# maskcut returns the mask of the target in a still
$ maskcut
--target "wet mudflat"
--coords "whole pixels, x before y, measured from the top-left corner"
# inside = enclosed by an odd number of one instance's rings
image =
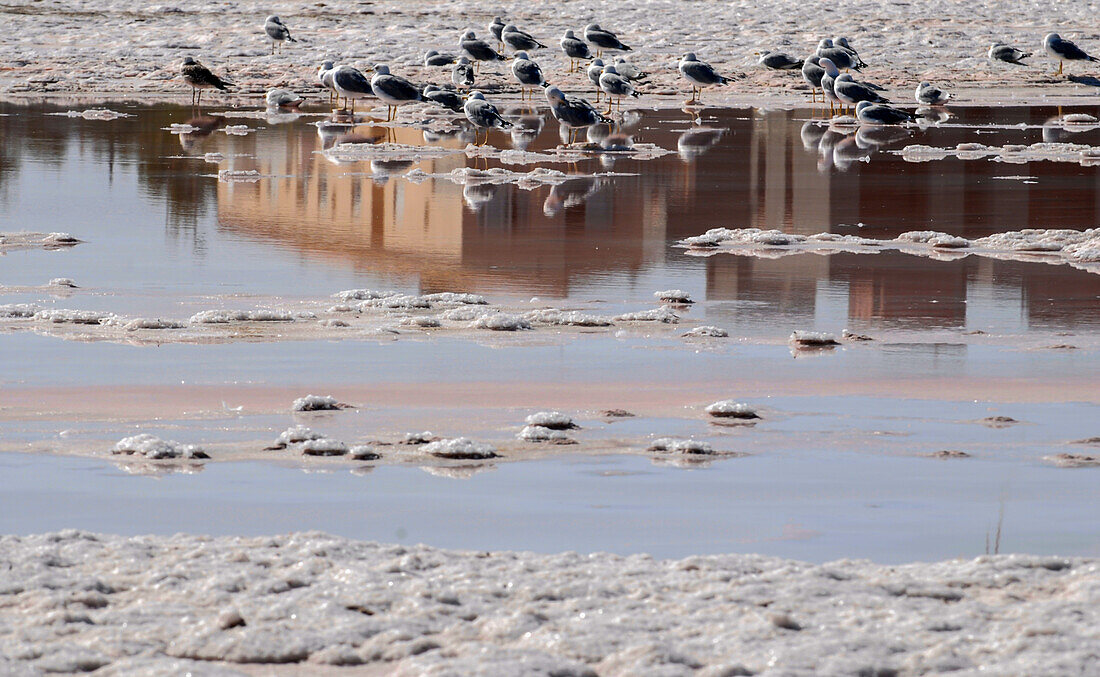
[[[287,426],[302,424],[351,444],[422,431],[492,443],[502,457],[450,491],[445,513],[491,489],[515,528],[485,541],[483,522],[458,519],[449,529],[428,529],[433,511],[419,507],[404,527],[413,539],[454,547],[644,551],[671,555],[740,550],[819,560],[855,553],[890,562],[979,553],[1004,504],[1005,546],[1020,551],[1096,555],[1100,537],[1078,516],[1100,507],[1086,489],[1096,469],[1060,467],[1059,455],[1096,456],[1096,446],[1074,443],[1097,435],[1100,274],[1040,257],[916,256],[903,252],[772,255],[691,252],[678,243],[713,228],[756,228],[889,239],[914,230],[935,230],[970,239],[1030,228],[1096,228],[1098,170],[1088,160],[1011,162],[958,155],[918,162],[901,151],[910,146],[1100,144],[1100,129],[1059,124],[1057,108],[960,108],[939,124],[880,132],[829,129],[808,110],[706,110],[698,121],[675,109],[629,114],[620,129],[594,131],[595,143],[614,135],[669,151],[651,160],[602,151],[573,162],[526,162],[523,153],[547,153],[561,144],[557,125],[543,114],[511,111],[525,131],[489,135],[491,147],[522,153],[471,158],[464,133],[326,123],[327,117],[107,104],[129,116],[106,120],[55,115],[67,106],[0,106],[0,233],[70,233],[84,242],[72,247],[11,250],[0,261],[0,303],[178,321],[181,329],[133,330],[21,318],[0,318],[0,449],[102,456],[122,437],[142,432],[205,446],[213,459],[182,469],[123,457],[125,470],[164,478],[121,477],[115,465],[11,455],[13,477],[28,477],[27,505],[48,503],[50,478],[69,483],[84,470],[100,478],[82,501],[130,490],[134,506],[154,502],[162,486],[185,502],[204,491],[213,503],[247,500],[255,512],[254,533],[318,527],[348,536],[396,540],[341,519],[319,524],[308,517],[331,506],[314,504],[283,524],[271,517],[280,501],[258,481],[240,489],[239,476],[261,472],[291,497],[316,494],[315,482],[337,481],[354,510],[390,513],[412,494],[437,492],[463,474],[435,459],[387,454],[370,465],[263,449]],[[408,296],[467,291],[509,315],[551,308],[611,318],[654,309],[656,290],[683,289],[696,303],[675,307],[676,324],[623,320],[596,327],[536,326],[518,333],[480,330],[446,319],[437,331],[400,322],[437,311],[401,308],[355,312],[331,311],[333,293],[350,289],[392,290]],[[527,415],[546,408],[564,411],[581,423],[572,446],[545,446],[515,439]],[[545,519],[580,487],[578,515],[616,528],[570,532],[551,542],[526,537],[522,524]],[[420,156],[355,161],[357,151],[325,154],[341,141],[377,141],[386,136],[404,146],[424,146]],[[290,313],[287,323],[240,322],[193,329],[189,317],[226,308]],[[660,437],[700,439],[730,456],[699,461],[645,450]],[[761,409],[762,419],[751,426],[718,426],[702,408],[729,397]],[[4,531],[27,532],[66,527],[64,512],[18,510]],[[325,414],[290,414],[291,401],[310,392],[332,395],[357,408]],[[476,167],[527,173],[540,166],[566,173],[545,184],[453,172]],[[787,342],[795,330],[829,331],[842,340],[837,347],[805,351]],[[654,520],[638,519],[643,511],[680,515],[664,535],[645,540]],[[967,514],[968,531],[947,537],[936,530],[946,514]],[[655,499],[611,512],[596,507],[642,490]],[[718,326],[729,338],[684,338],[697,326]],[[162,529],[210,532],[197,520]],[[393,492],[381,503],[365,502],[381,486]],[[419,467],[445,467],[444,478],[424,474]],[[607,418],[609,409],[628,409],[630,419]],[[349,332],[322,322],[347,317]],[[1031,504],[1058,496],[1044,513]],[[804,490],[822,476],[820,495]],[[714,517],[691,522],[704,506]],[[842,339],[844,329],[871,341]],[[526,490],[543,481],[539,499]]]

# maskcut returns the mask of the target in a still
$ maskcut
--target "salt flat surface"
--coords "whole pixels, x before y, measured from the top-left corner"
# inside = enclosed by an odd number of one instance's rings
[[[663,561],[644,556],[467,552],[351,541],[314,532],[262,538],[126,537],[67,531],[26,537],[0,536],[0,554],[8,565],[0,574],[0,667],[9,672],[99,670],[104,674],[150,674],[264,664],[361,665],[383,667],[392,674],[724,675],[911,674],[1095,674],[1100,668],[1100,562],[1094,559],[1008,555],[899,566],[844,560],[817,565],[755,555],[699,556]]]

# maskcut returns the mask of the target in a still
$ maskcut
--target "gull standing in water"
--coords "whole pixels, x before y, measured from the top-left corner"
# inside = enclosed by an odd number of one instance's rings
[[[272,15],[267,17],[264,27],[265,32],[272,40],[272,54],[274,54],[277,45],[285,41],[296,42],[298,41],[292,37],[288,28],[277,15]]]
[[[1059,60],[1059,68],[1056,74],[1060,75],[1063,74],[1063,62],[1067,60],[1072,61],[1089,61],[1096,62],[1100,60],[1088,54],[1071,41],[1062,39],[1057,33],[1051,33],[1045,36],[1044,43],[1044,47],[1049,55]]]
[[[1012,64],[1024,66],[1028,66],[1029,64],[1024,63],[1023,59],[1030,57],[1033,53],[1024,51],[1000,42],[993,43],[988,53],[988,59],[992,61],[999,61]]]
[[[397,110],[400,105],[421,100],[421,91],[408,80],[400,76],[391,74],[387,65],[381,64],[374,67],[375,73],[370,84],[375,96],[387,104],[388,110],[387,122],[393,121],[396,117]]]
[[[483,40],[478,39],[473,31],[466,31],[462,36],[460,40],[460,47],[465,55],[475,63],[475,70],[479,71],[479,66],[482,61],[503,61],[507,58],[499,53]]]
[[[803,78],[811,88],[812,101],[816,103],[816,95],[818,90],[822,89],[822,79],[825,74],[825,70],[820,65],[820,57],[815,55],[808,58],[804,61],[801,70]],[[826,100],[823,92],[823,102]]]
[[[529,58],[525,51],[518,51],[514,56],[514,60],[512,66],[512,73],[516,80],[520,83],[521,93],[521,101],[526,97],[527,87],[540,87],[544,88],[548,85],[538,64]]]
[[[528,33],[519,29],[514,24],[507,24],[502,32],[501,39],[504,44],[516,51],[524,51],[547,47],[541,43]]]
[[[933,106],[942,105],[950,98],[950,94],[942,89],[933,86],[928,82],[921,82],[917,87],[915,91],[915,98],[918,104],[929,105]]]
[[[506,129],[513,127],[512,123],[502,117],[496,107],[487,101],[482,93],[476,90],[471,92],[464,106],[465,117],[475,126],[475,146],[478,145],[478,130],[486,128],[486,143],[488,139],[488,130],[494,128]]]
[[[592,57],[588,44],[575,36],[573,30],[566,30],[560,41],[560,45],[563,52],[570,59],[570,74],[576,70],[576,61],[581,60],[590,60]]]
[[[373,91],[370,82],[362,72],[352,66],[340,65],[333,71],[332,76],[333,85],[337,95],[336,106],[340,106],[340,97],[344,96],[344,108],[346,109],[350,102],[373,95]],[[351,111],[354,115],[354,103],[351,104]]]
[[[183,78],[192,88],[192,105],[201,104],[201,96],[202,90],[211,88],[225,91],[229,85],[233,87],[233,83],[223,79],[214,74],[206,67],[191,57],[184,57],[181,66],[181,74]]]
[[[334,61],[324,61],[317,71],[318,82],[329,92],[330,103],[336,91],[332,79],[335,68]]]
[[[584,38],[588,42],[597,46],[597,57],[602,57],[602,53],[605,49],[609,50],[630,51],[632,48],[622,43],[616,35],[612,32],[601,28],[598,24],[593,23],[586,26],[584,30]]]
[[[826,57],[819,57],[819,65],[824,71],[820,82],[824,97],[829,102],[830,108],[830,114],[835,114],[835,104],[840,102],[834,90],[835,81],[841,75],[835,63],[830,59]]]
[[[598,111],[586,100],[582,98],[565,95],[559,88],[551,86],[544,91],[553,115],[565,128],[569,129],[569,144],[573,143],[577,130],[603,122],[613,122]]]
[[[603,91],[600,87],[600,77],[604,70],[605,65],[602,59],[597,59],[593,60],[586,70],[586,75],[595,87],[596,97],[596,102],[599,102]]]
[[[457,57],[452,54],[442,54],[435,50],[430,50],[425,53],[424,64],[425,67],[438,67],[450,65],[456,63]]]
[[[610,114],[613,97],[617,97],[616,101],[616,105],[621,107],[621,100],[623,96],[631,96],[637,98],[641,96],[633,87],[627,79],[617,73],[615,66],[609,66],[604,68],[602,73],[599,78],[599,82],[600,88],[608,95],[608,108],[604,115]]]
[[[692,99],[685,103],[691,104],[701,102],[702,87],[713,85],[726,85],[731,79],[721,75],[708,63],[698,60],[694,53],[686,53],[677,66],[681,74],[692,83]],[[698,90],[698,98],[696,95]]]
[[[861,101],[856,106],[856,116],[859,121],[868,124],[883,125],[898,124],[915,119],[909,112],[886,105],[876,104],[869,101]]]
[[[452,69],[452,82],[456,87],[468,89],[474,85],[475,79],[474,69],[471,65],[468,58],[462,55]]]

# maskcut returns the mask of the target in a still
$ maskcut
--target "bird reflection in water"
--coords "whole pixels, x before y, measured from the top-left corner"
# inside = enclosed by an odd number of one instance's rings
[[[490,183],[475,183],[471,184],[466,184],[463,188],[463,198],[468,208],[475,212],[480,210],[496,196],[498,186]]]
[[[373,160],[369,163],[372,174],[372,180],[377,184],[381,185],[386,183],[391,176],[403,175],[408,172],[411,168],[417,164],[415,160]]]
[[[682,162],[689,163],[702,155],[718,144],[725,133],[725,129],[701,126],[697,126],[689,129],[681,134],[677,140],[677,150]]]
[[[191,152],[200,146],[213,132],[226,125],[226,118],[222,116],[200,114],[187,120],[184,124],[191,126],[193,130],[178,134],[181,148],[186,152]]]
[[[825,127],[813,121],[808,121],[801,126],[800,135],[804,150],[808,152],[816,152],[820,146],[820,142],[826,131]]]
[[[552,187],[543,205],[543,213],[549,217],[555,216],[565,209],[574,207],[582,204],[603,188],[605,183],[596,177],[588,176],[582,176],[569,179]]]
[[[510,131],[512,149],[519,150],[526,150],[537,138],[544,128],[545,118],[532,107],[528,106],[513,106],[504,111],[504,116],[515,125]]]
[[[1046,120],[1042,126],[1042,138],[1044,143],[1064,143],[1074,141],[1073,135],[1098,129],[1100,125],[1093,123],[1079,123],[1075,122],[1068,124],[1060,114]]]

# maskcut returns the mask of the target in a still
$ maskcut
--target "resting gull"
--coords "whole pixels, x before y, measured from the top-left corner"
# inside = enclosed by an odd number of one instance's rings
[[[905,111],[891,106],[873,103],[869,101],[861,101],[856,106],[856,116],[859,121],[867,124],[882,125],[900,124],[915,119],[912,115]]]
[[[611,50],[630,51],[632,48],[622,43],[619,39],[613,32],[603,29],[597,23],[587,24],[584,30],[584,37],[586,41],[597,46],[597,57],[602,56],[602,51],[606,49]]]
[[[599,84],[600,88],[608,97],[608,108],[605,114],[611,114],[612,99],[615,97],[616,106],[621,106],[621,100],[623,96],[630,96],[638,98],[640,95],[626,78],[619,74],[615,66],[609,65],[604,68],[602,73],[599,78]]]
[[[422,97],[425,101],[429,101],[443,107],[459,113],[463,112],[463,98],[455,91],[448,89],[444,89],[435,85],[426,85],[422,92]]]
[[[500,16],[495,16],[490,24],[488,24],[487,28],[492,35],[496,38],[498,45],[503,46],[502,34],[505,27],[505,24]]]
[[[994,61],[1001,61],[1007,63],[1018,65],[1027,66],[1022,60],[1029,57],[1033,54],[1000,42],[993,43],[988,53],[989,60]]]
[[[811,87],[812,101],[816,102],[816,92],[822,88],[822,79],[825,74],[825,70],[819,65],[820,57],[815,55],[808,58],[804,61],[801,70],[803,78]],[[823,93],[823,101],[826,100]]]
[[[630,81],[639,81],[643,80],[649,76],[648,72],[643,71],[624,58],[618,56],[614,64],[618,73]]]
[[[576,37],[573,30],[566,30],[560,41],[560,45],[563,52],[570,59],[570,74],[576,70],[576,61],[581,60],[590,60],[592,57],[588,44],[582,40]]]
[[[330,102],[335,94],[335,89],[332,81],[332,77],[335,69],[334,61],[324,61],[317,71],[318,82],[329,92],[329,100]]]
[[[503,55],[499,53],[483,40],[478,39],[473,31],[466,31],[460,39],[460,46],[464,54],[475,63],[475,69],[479,70],[480,63],[483,61],[502,61],[506,59]]]
[[[932,86],[929,82],[921,82],[917,87],[915,91],[915,99],[918,104],[929,105],[943,105],[950,97],[949,93],[937,87]]]
[[[793,70],[802,68],[804,61],[796,58],[784,53],[765,50],[759,53],[758,63],[766,68],[774,70]]]
[[[818,45],[816,52],[816,56],[832,61],[837,68],[841,70],[854,69],[859,70],[856,66],[857,61],[850,51],[834,45],[831,39],[826,38],[821,40]]]
[[[305,100],[301,96],[289,90],[283,89],[272,89],[267,92],[265,98],[268,108],[297,108]]]
[[[487,101],[482,93],[476,90],[471,92],[464,106],[465,117],[475,126],[475,145],[479,145],[478,140],[478,130],[483,129],[489,130],[494,127],[503,129],[512,128],[514,124],[503,118],[495,107]],[[486,134],[486,143],[488,139],[488,130]]]
[[[457,57],[452,54],[442,54],[435,50],[430,50],[425,53],[424,64],[425,67],[438,67],[450,65],[456,63]]]
[[[872,88],[863,83],[855,81],[850,74],[842,74],[835,78],[833,85],[836,98],[843,104],[854,106],[863,101],[868,101],[874,103],[890,103],[887,99],[883,97]]]
[[[474,69],[471,65],[469,59],[462,55],[452,69],[452,81],[458,88],[471,88],[474,84],[475,78]]]
[[[519,29],[514,24],[509,24],[502,30],[502,40],[504,44],[516,51],[524,51],[547,47],[541,43],[528,33]]]

